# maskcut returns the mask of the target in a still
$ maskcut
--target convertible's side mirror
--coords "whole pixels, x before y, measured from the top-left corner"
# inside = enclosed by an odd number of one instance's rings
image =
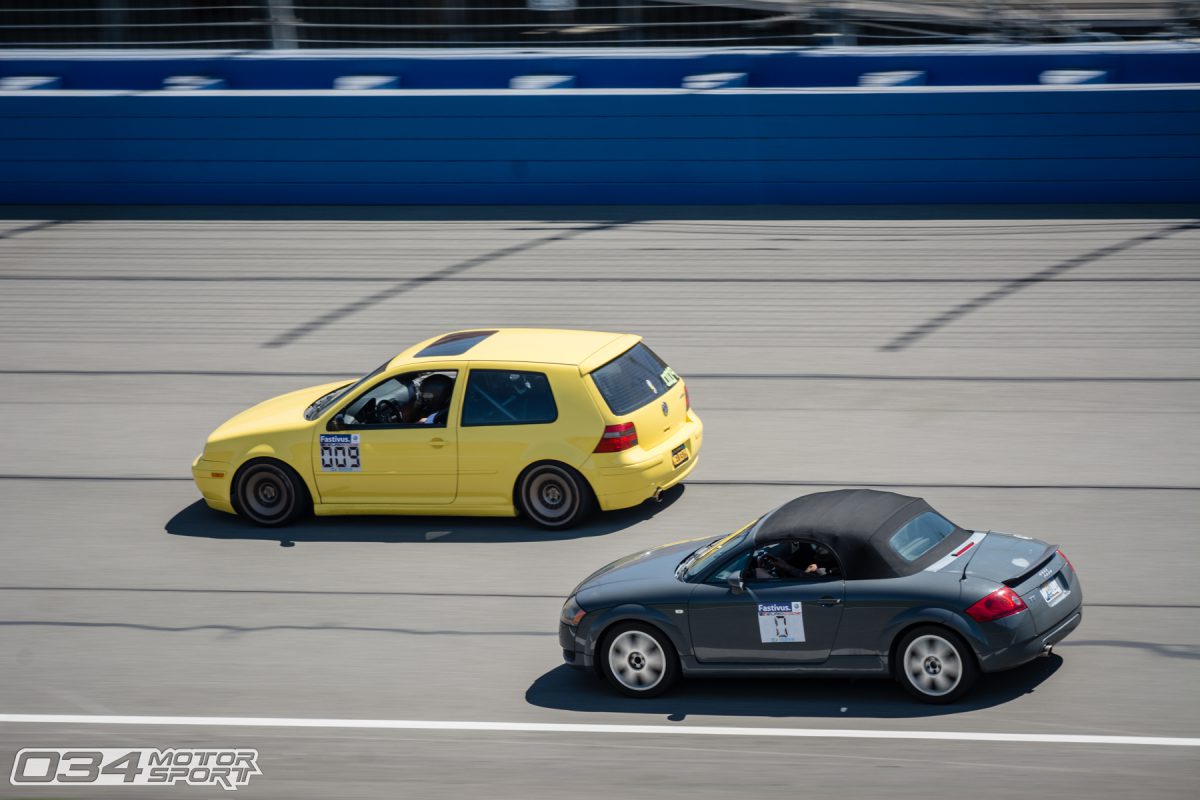
[[[344,419],[344,414],[339,413],[331,419],[327,426],[328,430],[334,431],[343,429],[345,420]]]
[[[729,575],[726,582],[734,595],[744,593],[745,588],[743,579],[740,574]]]

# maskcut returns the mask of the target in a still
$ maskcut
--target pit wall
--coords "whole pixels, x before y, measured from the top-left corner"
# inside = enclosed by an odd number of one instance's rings
[[[544,54],[500,53],[310,54],[0,54],[0,85],[33,84],[33,89],[0,91],[0,204],[602,204],[772,203],[809,204],[1200,202],[1200,47],[1093,48],[914,48],[891,51],[822,50]],[[572,88],[525,89],[532,82]]]

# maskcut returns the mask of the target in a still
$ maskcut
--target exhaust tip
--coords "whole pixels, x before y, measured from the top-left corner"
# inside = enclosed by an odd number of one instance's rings
[[[1041,657],[1048,657],[1052,655],[1053,645],[1045,645],[1041,653]]]
[[[652,497],[655,503],[662,503],[662,499],[663,489],[660,487],[656,487]]]

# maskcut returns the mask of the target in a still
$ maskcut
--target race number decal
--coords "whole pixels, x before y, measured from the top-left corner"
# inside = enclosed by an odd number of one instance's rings
[[[761,643],[772,643],[805,642],[805,634],[801,602],[775,603],[758,604],[758,620]]]
[[[360,445],[359,434],[320,434],[320,448],[321,470],[325,472],[361,472]]]

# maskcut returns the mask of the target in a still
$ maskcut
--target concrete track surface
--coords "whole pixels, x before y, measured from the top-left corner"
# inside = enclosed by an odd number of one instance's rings
[[[76,714],[77,721],[0,722],[0,796],[213,797],[218,789],[20,789],[6,783],[16,750],[33,746],[234,746],[258,748],[263,773],[237,796],[337,798],[778,797],[1194,797],[1200,768],[1196,746],[1028,741],[682,735],[651,731],[394,730],[89,724],[90,715],[211,716],[838,730],[1170,737],[1200,737],[1200,226],[1186,211],[1096,217],[835,212],[805,219],[703,212],[465,213],[462,217],[339,213],[159,214],[163,219],[14,214],[0,224],[0,401],[8,418],[0,462],[0,714]],[[881,486],[924,496],[962,525],[1032,534],[1060,543],[1083,575],[1088,602],[1084,625],[1049,658],[987,680],[959,706],[924,707],[887,681],[693,681],[657,701],[629,701],[562,665],[554,631],[561,599],[581,577],[608,560],[657,543],[726,531],[783,500],[825,486]],[[694,478],[660,504],[596,518],[578,531],[548,535],[518,521],[439,518],[320,519],[279,533],[256,529],[200,505],[187,469],[208,431],[237,410],[284,390],[366,371],[415,340],[447,329],[498,324],[639,331],[686,378],[709,435]]]

